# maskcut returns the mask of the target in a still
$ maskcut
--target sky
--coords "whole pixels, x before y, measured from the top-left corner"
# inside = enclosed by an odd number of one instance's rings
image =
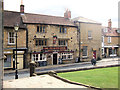
[[[108,26],[108,19],[111,19],[112,21],[112,27],[116,27],[117,29],[118,25],[118,3],[120,0],[23,0],[23,4],[25,5],[25,13],[29,13],[42,14],[56,16],[62,16],[63,18],[65,10],[68,9],[71,11],[71,15],[72,17],[70,18],[74,18],[80,16],[96,21],[102,23],[103,26]],[[20,8],[21,0],[4,0],[4,10],[16,11],[20,11]]]

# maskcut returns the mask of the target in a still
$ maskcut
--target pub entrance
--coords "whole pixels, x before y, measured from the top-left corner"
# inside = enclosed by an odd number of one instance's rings
[[[57,54],[53,54],[53,65],[57,65]]]

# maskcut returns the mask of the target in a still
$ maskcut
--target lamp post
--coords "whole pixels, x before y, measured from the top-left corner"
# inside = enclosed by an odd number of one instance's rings
[[[14,27],[16,34],[16,64],[15,75],[15,79],[18,79],[18,75],[17,64],[18,64],[17,61],[17,34],[19,27],[17,23]]]

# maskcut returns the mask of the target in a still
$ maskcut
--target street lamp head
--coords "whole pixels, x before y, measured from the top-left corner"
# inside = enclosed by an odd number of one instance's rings
[[[19,25],[17,23],[14,27],[15,31],[17,32],[19,28]]]

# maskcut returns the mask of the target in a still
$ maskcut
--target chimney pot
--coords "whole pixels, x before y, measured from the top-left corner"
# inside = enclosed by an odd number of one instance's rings
[[[64,14],[64,18],[69,19],[71,18],[71,11],[67,9],[65,13]]]
[[[108,27],[111,28],[112,27],[112,23],[110,18],[108,21]]]

